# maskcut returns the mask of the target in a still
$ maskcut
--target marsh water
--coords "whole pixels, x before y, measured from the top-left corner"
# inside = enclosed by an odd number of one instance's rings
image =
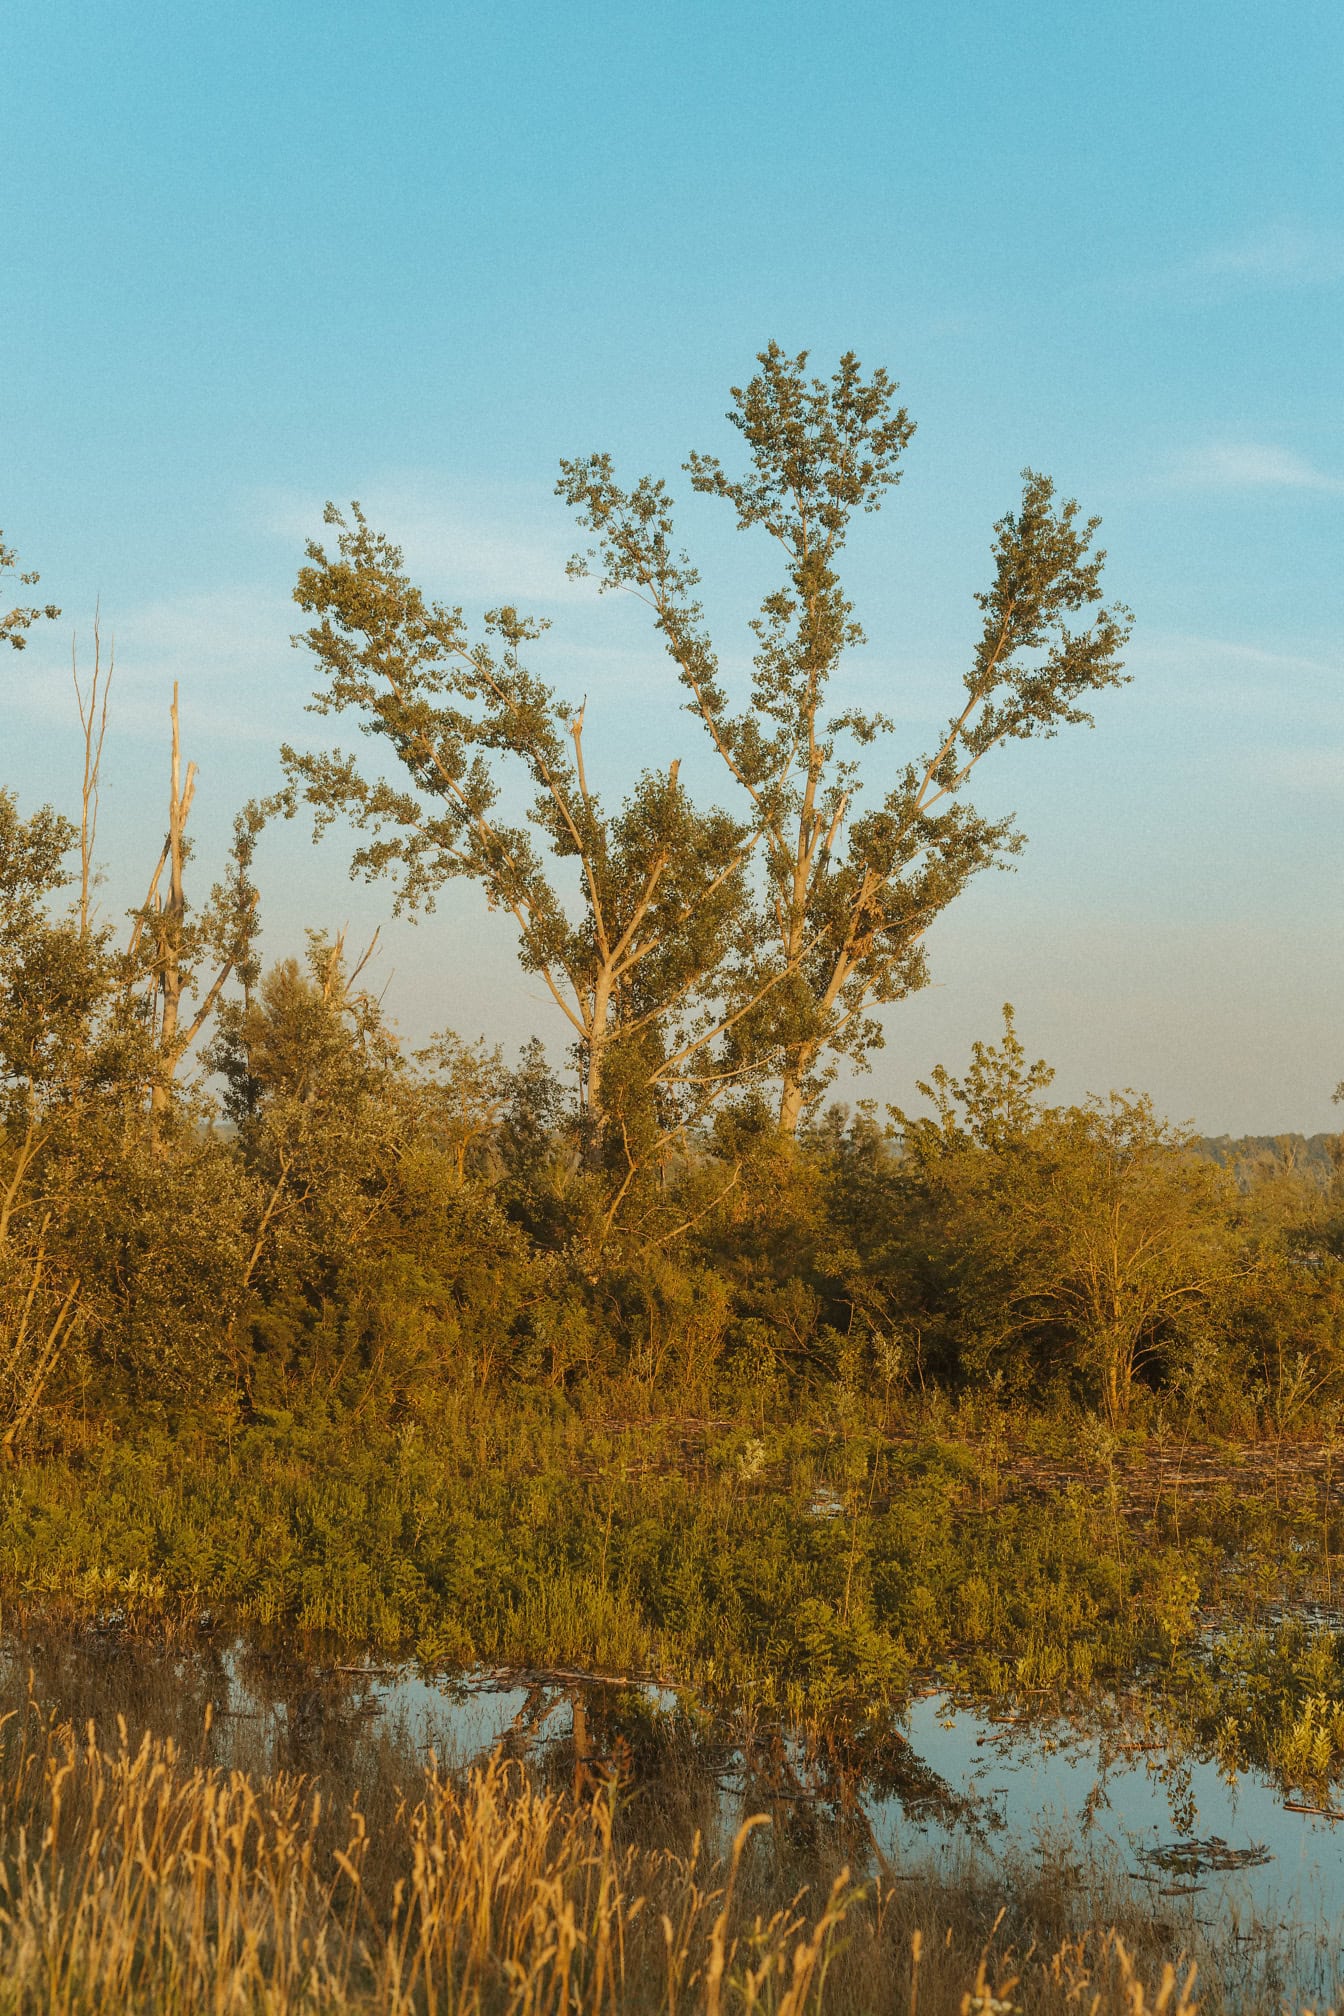
[[[1054,1873],[1102,1899],[1137,1884],[1179,1943],[1183,1931],[1276,1948],[1285,1993],[1326,2005],[1344,1984],[1344,1818],[1295,1805],[1263,1774],[1231,1771],[1162,1737],[1139,1695],[1068,1712],[995,1714],[931,1691],[911,1699],[900,1714],[858,1729],[807,1737],[760,1716],[722,1716],[691,1708],[668,1690],[566,1673],[471,1672],[441,1675],[231,1639],[148,1647],[107,1629],[13,1637],[0,1644],[0,1708],[97,1726],[113,1742],[117,1724],[175,1739],[186,1757],[233,1769],[302,1771],[338,1798],[358,1796],[366,1810],[388,1800],[430,1761],[457,1769],[503,1745],[559,1786],[615,1781],[629,1813],[686,1840],[694,1827],[719,1847],[749,1813],[764,1812],[796,1843],[822,1829],[839,1838],[855,1869],[895,1882],[931,1877],[1012,1886]]]

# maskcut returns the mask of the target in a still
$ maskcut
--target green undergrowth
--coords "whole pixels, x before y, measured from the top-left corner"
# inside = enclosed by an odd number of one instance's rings
[[[1118,1490],[1114,1450],[1088,1473],[1052,1481],[1003,1435],[914,1428],[895,1439],[803,1411],[789,1424],[614,1418],[608,1396],[573,1401],[533,1389],[504,1395],[451,1395],[432,1419],[390,1428],[360,1417],[153,1424],[17,1463],[0,1480],[0,1595],[14,1612],[121,1613],[132,1625],[191,1620],[200,1609],[241,1625],[334,1634],[342,1643],[412,1656],[439,1668],[486,1662],[657,1675],[706,1693],[804,1714],[897,1700],[923,1675],[976,1694],[1063,1698],[1182,1665],[1210,1612],[1232,1600],[1242,1614],[1307,1587],[1321,1543],[1320,1511],[1308,1492],[1273,1499],[1232,1485],[1189,1503]]]

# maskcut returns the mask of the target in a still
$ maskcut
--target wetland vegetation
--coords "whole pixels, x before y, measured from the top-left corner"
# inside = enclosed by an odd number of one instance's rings
[[[7,1706],[0,1790],[0,2009],[877,2011],[1256,2008],[1334,1989],[1333,1952],[1284,1957],[1274,1931],[1153,1901],[1132,1867],[1083,1875],[1069,1847],[951,1871],[888,1832],[877,1807],[971,1827],[971,1807],[909,1736],[921,1697],[996,1728],[1075,1730],[1168,1773],[1173,1817],[1148,1869],[1176,1879],[1256,1865],[1261,1847],[1201,1833],[1192,1769],[1272,1787],[1328,1847],[1344,1757],[1341,1460],[1344,1456],[1344,1181],[1338,1140],[1200,1143],[1131,1090],[1059,1105],[1013,1020],[923,1086],[919,1112],[833,1101],[834,1078],[881,1044],[880,1015],[927,980],[926,931],[975,875],[1017,852],[1013,825],[977,814],[967,783],[1004,744],[1084,724],[1088,696],[1119,683],[1128,612],[1104,598],[1094,526],[1034,473],[993,534],[990,577],[945,735],[876,769],[890,721],[826,705],[827,682],[860,634],[838,572],[848,517],[882,503],[912,429],[889,380],[846,357],[827,381],[771,346],[733,407],[747,472],[693,456],[690,482],[783,553],[783,579],[762,605],[751,694],[732,698],[659,482],[620,483],[604,455],[565,463],[559,488],[592,546],[579,566],[644,602],[733,809],[693,801],[674,751],[607,811],[588,775],[583,719],[526,666],[541,628],[504,607],[474,637],[461,612],[428,600],[356,507],[309,549],[296,586],[322,714],[348,712],[390,758],[390,779],[338,752],[284,750],[280,788],[244,808],[210,896],[191,902],[194,775],[173,709],[167,833],[148,836],[145,898],[115,927],[99,890],[96,823],[111,671],[100,654],[75,677],[85,735],[70,818],[0,789],[0,1585]],[[447,1031],[412,1051],[341,937],[312,931],[303,954],[262,959],[258,854],[270,820],[303,812],[356,833],[355,863],[414,909],[463,879],[503,916],[573,1043],[560,1070],[537,1041],[513,1059]],[[499,1743],[437,1754],[352,1726],[348,1681],[385,1666],[519,1694]],[[54,612],[21,606],[0,620],[10,646]],[[239,1708],[238,1673],[270,1673],[262,1705]],[[231,1717],[272,1718],[251,1751]]]

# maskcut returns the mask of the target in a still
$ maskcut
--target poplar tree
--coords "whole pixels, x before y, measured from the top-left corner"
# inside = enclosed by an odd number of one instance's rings
[[[807,374],[807,352],[792,357],[771,342],[746,388],[734,387],[728,417],[746,448],[745,469],[731,475],[714,455],[692,454],[686,465],[693,491],[726,502],[742,531],[764,533],[776,544],[783,572],[752,625],[757,645],[748,695],[732,695],[696,593],[700,576],[676,541],[672,499],[664,481],[648,476],[625,489],[605,453],[562,462],[558,489],[596,543],[571,563],[572,573],[596,572],[603,590],[628,590],[646,602],[687,697],[738,794],[760,869],[750,921],[724,979],[726,1065],[771,1069],[779,1081],[779,1124],[791,1134],[845,1057],[860,1065],[883,1038],[878,1012],[927,983],[926,932],[973,878],[1022,844],[1012,818],[988,819],[967,799],[966,784],[984,758],[1007,741],[1050,736],[1064,726],[1091,723],[1083,701],[1120,682],[1130,612],[1102,601],[1103,551],[1093,550],[1098,519],[1081,519],[1076,501],[1058,502],[1049,477],[1025,471],[1020,502],[994,526],[990,583],[976,598],[978,635],[943,729],[922,752],[892,752],[893,723],[879,711],[831,707],[830,688],[845,659],[866,641],[842,582],[840,561],[854,515],[879,510],[915,428],[884,369],[868,375],[848,352],[829,380]]]
[[[313,808],[317,833],[344,816],[366,837],[353,854],[352,873],[392,878],[398,908],[429,909],[446,884],[461,878],[478,886],[487,907],[513,918],[522,967],[538,976],[568,1025],[578,1056],[589,1160],[606,1159],[619,1195],[639,1167],[720,1089],[709,1059],[724,1033],[712,988],[738,925],[751,837],[725,812],[696,808],[682,784],[676,759],[644,772],[614,809],[608,809],[589,774],[584,745],[586,707],[567,704],[524,661],[547,627],[506,606],[489,613],[474,638],[460,609],[428,599],[406,574],[400,549],[370,526],[356,503],[348,518],[328,505],[336,550],[311,542],[294,597],[314,620],[303,636],[321,676],[311,709],[321,715],[349,714],[391,761],[391,776],[368,774],[352,753],[283,751],[292,808],[301,800]],[[506,809],[521,791],[531,797],[521,818]]]

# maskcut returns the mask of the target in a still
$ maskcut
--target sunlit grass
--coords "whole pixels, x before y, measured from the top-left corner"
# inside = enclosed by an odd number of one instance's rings
[[[378,2016],[602,2016],[603,2011],[728,2016],[728,2012],[921,2012],[1085,2011],[1191,2016],[1190,1965],[1136,1930],[1071,1931],[1047,1948],[981,1916],[979,1902],[912,1888],[891,1873],[865,1885],[819,1866],[805,1884],[772,1848],[764,1815],[746,1820],[720,1859],[697,1836],[676,1852],[626,1841],[609,1787],[581,1796],[540,1788],[521,1765],[494,1757],[458,1778],[431,1764],[380,1822],[369,1823],[356,1800],[333,1812],[316,1785],[297,1776],[224,1773],[159,1740],[47,1725],[30,1710],[9,1727],[0,1812],[0,2010],[198,2016],[198,2012],[378,2012]]]

